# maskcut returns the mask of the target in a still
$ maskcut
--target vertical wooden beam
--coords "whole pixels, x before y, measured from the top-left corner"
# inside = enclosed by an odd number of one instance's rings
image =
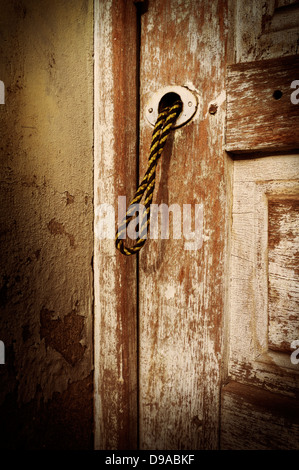
[[[225,78],[228,13],[226,1],[154,0],[149,3],[148,12],[143,16],[142,31],[141,66],[141,174],[145,170],[152,129],[145,120],[145,106],[152,93],[166,85],[182,85],[196,91],[199,97],[199,109],[194,119],[187,125],[175,131],[164,152],[159,167],[154,203],[178,204],[183,212],[183,204],[192,204],[192,226],[194,231],[194,204],[203,204],[203,220],[202,245],[197,251],[186,250],[186,239],[148,240],[140,256],[140,448],[153,449],[216,449],[219,445],[219,430],[220,390],[222,375],[224,314],[226,299],[225,260],[227,232],[229,224],[227,190],[228,162],[223,147],[225,116]]]
[[[137,389],[136,328],[136,257],[126,258],[115,249],[114,239],[101,239],[100,226],[101,204],[110,204],[115,210],[115,217],[117,222],[117,210],[118,196],[127,196],[127,202],[133,195],[136,179],[136,106],[137,102],[136,77],[137,40],[136,19],[136,8],[131,0],[95,0],[95,99],[94,103],[95,157],[95,178],[94,183],[95,205],[95,256],[94,260],[95,292],[95,445],[96,449],[134,449],[137,445]]]

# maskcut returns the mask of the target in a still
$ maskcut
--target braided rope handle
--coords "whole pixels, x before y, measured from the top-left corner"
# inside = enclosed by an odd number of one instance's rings
[[[128,256],[136,253],[142,248],[146,241],[146,236],[150,223],[150,213],[156,178],[156,170],[158,162],[161,156],[172,127],[177,119],[182,110],[182,101],[178,100],[171,106],[164,108],[159,114],[153,131],[150,152],[147,169],[141,182],[138,187],[125,215],[116,233],[115,244],[116,248],[123,254]],[[139,204],[144,195],[144,206],[145,210],[143,213],[141,223],[137,225],[135,230],[139,232],[135,245],[131,247],[125,246],[122,236],[126,234],[126,229],[129,223],[134,217],[136,210],[136,204]]]

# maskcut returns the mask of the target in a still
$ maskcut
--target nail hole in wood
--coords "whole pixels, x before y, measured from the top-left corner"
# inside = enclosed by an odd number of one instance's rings
[[[279,100],[281,98],[283,94],[281,90],[275,90],[273,93],[273,97],[275,100]]]
[[[211,104],[209,108],[209,112],[211,115],[215,115],[216,114],[218,109],[218,105],[214,103],[212,104]]]

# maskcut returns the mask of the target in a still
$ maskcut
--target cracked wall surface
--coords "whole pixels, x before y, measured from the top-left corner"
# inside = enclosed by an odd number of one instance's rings
[[[5,365],[0,365],[0,448],[38,448],[86,449],[93,447],[93,354],[92,341],[93,271],[92,267],[93,247],[93,2],[88,0],[40,0],[0,0],[0,79],[5,83],[5,104],[0,106],[0,153],[1,157],[0,216],[1,261],[0,270],[0,339],[5,345]]]

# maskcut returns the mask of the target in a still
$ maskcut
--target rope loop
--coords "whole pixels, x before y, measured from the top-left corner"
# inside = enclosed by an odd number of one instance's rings
[[[172,127],[173,126],[182,110],[183,105],[181,100],[176,100],[173,105],[163,108],[160,112],[154,127],[148,162],[148,166],[143,178],[137,189],[133,198],[128,208],[125,216],[120,224],[116,233],[115,246],[121,253],[127,256],[138,253],[145,244],[150,223],[150,216],[151,206],[155,185],[157,164],[161,156]],[[131,247],[125,245],[124,238],[126,238],[127,226],[134,217],[137,211],[139,213],[138,218],[140,222],[136,224],[135,233],[138,233],[135,244]],[[144,197],[143,211],[140,210],[141,201]],[[140,218],[140,211],[142,213]]]

